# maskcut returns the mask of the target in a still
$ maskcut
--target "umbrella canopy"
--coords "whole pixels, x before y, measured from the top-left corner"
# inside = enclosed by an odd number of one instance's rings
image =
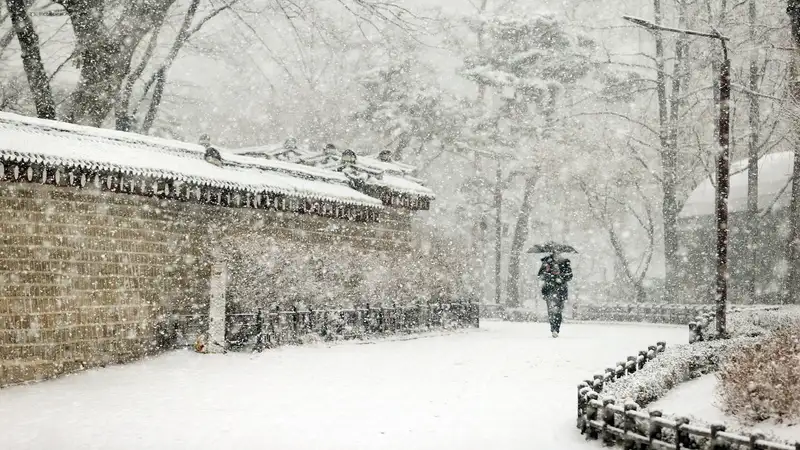
[[[534,245],[533,247],[528,250],[528,253],[579,253],[574,247],[566,244],[561,244],[550,241],[546,243]]]

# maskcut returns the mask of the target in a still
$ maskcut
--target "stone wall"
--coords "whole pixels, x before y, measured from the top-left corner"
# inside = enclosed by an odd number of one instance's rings
[[[380,223],[372,224],[269,211],[215,207],[83,189],[0,182],[0,386],[48,378],[85,368],[134,360],[164,347],[158,336],[175,329],[191,339],[191,332],[203,329],[208,308],[210,264],[225,259],[233,268],[228,293],[242,300],[326,302],[366,296],[369,275],[387,269],[376,265],[393,262],[396,271],[405,258],[417,258],[411,213],[399,211],[384,215]],[[310,270],[320,277],[303,288],[296,282]],[[337,287],[336,297],[310,294],[322,292],[326,284]],[[280,264],[253,264],[264,257]],[[347,260],[348,271],[332,263]],[[356,276],[351,286],[342,277]]]

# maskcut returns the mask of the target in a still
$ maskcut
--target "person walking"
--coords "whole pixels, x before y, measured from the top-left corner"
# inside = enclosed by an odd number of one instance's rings
[[[567,283],[572,280],[573,276],[570,260],[555,253],[553,253],[541,259],[542,263],[537,276],[543,281],[541,291],[546,303],[551,333],[554,338],[558,338],[563,317],[563,309],[568,296],[568,292]]]

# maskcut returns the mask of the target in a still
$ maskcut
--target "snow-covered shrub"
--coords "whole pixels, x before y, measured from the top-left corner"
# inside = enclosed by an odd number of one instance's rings
[[[625,402],[632,401],[643,407],[660,398],[678,384],[717,370],[722,360],[731,350],[741,346],[745,342],[752,341],[752,338],[743,337],[726,340],[699,342],[695,344],[667,347],[664,353],[648,363],[642,370],[607,385],[603,392],[603,396],[609,396]]]
[[[745,336],[749,337],[764,336],[777,329],[797,323],[800,318],[800,308],[793,306],[734,306],[727,311],[727,332],[729,336],[736,337]],[[700,316],[689,324],[690,330],[690,342],[718,339],[714,312],[712,311],[704,318]]]
[[[800,322],[796,320],[790,325],[782,327],[760,341],[735,349],[718,372],[722,404],[725,411],[746,421],[761,421],[772,418],[779,420],[790,418],[800,418],[800,332],[797,328]]]
[[[735,336],[758,336],[765,335],[772,331],[796,324],[800,321],[800,308],[793,306],[782,306],[778,307],[756,308],[744,308],[740,311],[736,312],[732,312],[728,314],[728,330]]]

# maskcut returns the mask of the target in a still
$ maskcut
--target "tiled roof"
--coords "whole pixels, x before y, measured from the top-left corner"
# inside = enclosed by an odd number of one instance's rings
[[[416,168],[402,163],[382,161],[372,156],[359,156],[352,168],[364,175],[363,180],[365,184],[384,188],[400,194],[416,196],[431,200],[435,198],[434,193],[422,184],[422,181],[412,176]],[[285,143],[231,150],[227,150],[233,153],[276,163],[285,161],[322,170],[340,172],[343,166],[340,152],[316,152],[306,147],[297,146],[291,138]]]
[[[170,179],[199,185],[240,190],[253,193],[270,193],[293,197],[369,207],[381,207],[381,201],[353,189],[344,175],[328,170],[271,160],[223,153],[222,159],[230,162],[218,167],[204,160],[205,149],[199,145],[104,129],[100,129],[26,117],[8,113],[0,113],[0,161],[33,163],[98,170],[113,171],[131,175]]]

